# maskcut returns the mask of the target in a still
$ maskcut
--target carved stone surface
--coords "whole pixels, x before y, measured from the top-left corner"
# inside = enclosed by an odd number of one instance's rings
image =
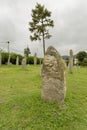
[[[42,90],[41,95],[42,99],[44,99],[46,101],[58,101],[59,103],[63,103],[65,98],[66,92],[66,80],[65,71],[66,67],[64,62],[60,55],[56,49],[54,47],[50,46],[50,48],[49,46],[45,54],[41,70],[42,82]]]

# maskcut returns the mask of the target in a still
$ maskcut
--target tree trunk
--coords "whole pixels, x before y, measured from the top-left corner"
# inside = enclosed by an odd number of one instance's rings
[[[45,43],[44,32],[43,34],[43,47],[44,57],[45,55]]]

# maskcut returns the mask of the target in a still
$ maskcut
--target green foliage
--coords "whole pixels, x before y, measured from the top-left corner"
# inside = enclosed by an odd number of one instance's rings
[[[19,58],[19,64],[21,64],[23,57],[23,56],[19,54],[11,53],[11,57],[10,61],[12,64],[16,64],[16,59],[18,55]]]
[[[27,63],[30,64],[34,64],[34,57],[32,56],[28,56],[27,59]]]
[[[69,56],[65,55],[61,57],[65,60],[67,67],[69,63]]]
[[[11,57],[10,61],[12,64],[16,64],[16,60],[17,54],[11,53]]]
[[[60,109],[58,103],[48,103],[41,100],[41,78],[39,72],[40,74],[40,66],[35,66],[29,65],[31,66],[27,66],[26,70],[23,70],[21,66],[11,66],[10,68],[7,66],[2,66],[0,69],[0,130],[87,130],[87,73],[86,68],[80,68],[74,69],[74,74],[70,75],[67,70],[66,76],[67,82],[67,91],[65,103],[67,105],[67,109]]]
[[[28,47],[24,49],[24,55],[29,56],[27,55],[31,54],[29,47]]]
[[[37,64],[40,64],[40,58],[37,58]]]
[[[11,53],[10,55],[11,59],[10,57],[10,61],[12,64],[16,64],[16,59],[18,55],[19,58],[19,63],[20,65],[23,57],[23,56],[19,54]],[[2,52],[2,64],[6,64],[8,62],[8,58],[9,54],[6,52]]]
[[[23,57],[22,55],[18,54],[17,55],[19,58],[19,64],[21,65]]]
[[[34,64],[34,56],[28,56],[27,59],[27,64]],[[37,64],[40,64],[40,59],[42,60],[43,59],[37,57]],[[41,61],[41,63],[42,63],[42,62]]]
[[[2,64],[6,64],[8,61],[8,56],[9,56],[7,52],[3,52],[1,53],[2,57]]]
[[[85,51],[81,51],[77,53],[76,58],[80,61],[78,62],[82,62],[84,59],[85,58],[87,57],[87,53]]]
[[[29,27],[30,25],[29,29],[31,33],[34,33],[31,35],[30,36],[31,41],[39,40],[43,39],[43,44],[44,54],[45,52],[45,39],[49,39],[51,36],[49,33],[48,27],[53,27],[54,25],[54,24],[53,20],[50,19],[51,15],[51,12],[46,9],[45,7],[40,4],[37,3],[34,10],[33,8],[32,11],[32,15],[31,13],[32,18],[32,22],[29,22]]]
[[[80,64],[83,66],[87,66],[87,58],[84,58],[82,62]]]

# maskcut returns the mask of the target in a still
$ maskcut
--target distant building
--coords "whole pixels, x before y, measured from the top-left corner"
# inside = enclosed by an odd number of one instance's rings
[[[78,63],[78,59],[75,58],[74,61],[74,65],[77,65]]]

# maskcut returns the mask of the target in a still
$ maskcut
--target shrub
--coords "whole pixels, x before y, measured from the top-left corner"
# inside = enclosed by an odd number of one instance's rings
[[[12,53],[10,54],[11,58],[10,56],[10,61],[12,64],[16,64],[16,59],[18,55],[19,58],[19,63],[20,65],[23,57],[23,56],[19,54]],[[6,64],[8,61],[9,54],[6,52],[2,52],[2,64]]]
[[[27,64],[34,64],[34,57],[32,56],[28,56],[27,59]]]
[[[6,64],[8,61],[8,56],[9,56],[7,52],[2,52],[2,64]]]
[[[83,62],[81,62],[82,67],[83,66],[87,66],[87,58],[84,58]]]

